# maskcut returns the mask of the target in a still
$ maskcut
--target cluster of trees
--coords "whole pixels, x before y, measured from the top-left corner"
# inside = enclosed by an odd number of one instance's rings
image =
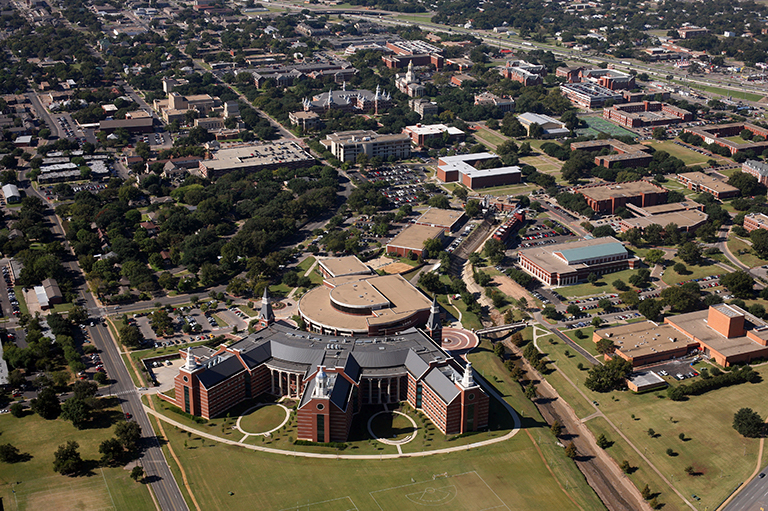
[[[50,314],[47,320],[55,339],[53,343],[49,337],[44,336],[39,317],[21,316],[21,323],[27,328],[26,341],[28,345],[26,348],[21,348],[11,343],[4,347],[4,357],[11,369],[24,369],[28,371],[43,370],[50,370],[64,362],[68,364],[71,370],[76,373],[82,371],[85,367],[76,348],[72,330],[74,321],[81,323],[87,319],[87,312],[80,306],[75,307],[67,319],[57,313]]]
[[[702,373],[702,378],[690,384],[683,384],[669,388],[667,393],[670,398],[675,401],[681,401],[690,395],[700,395],[710,391],[725,387],[749,382],[754,383],[761,381],[760,375],[749,366],[745,366],[725,373],[716,368],[707,373]]]
[[[596,392],[606,392],[623,387],[626,383],[626,379],[632,371],[632,363],[620,357],[616,356],[604,364],[593,366],[589,371],[584,385],[589,389]]]

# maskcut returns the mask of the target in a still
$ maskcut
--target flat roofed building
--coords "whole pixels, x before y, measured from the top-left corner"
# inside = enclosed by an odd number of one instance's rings
[[[584,83],[560,84],[561,93],[575,105],[587,109],[600,108],[604,106],[606,102],[610,100],[616,103],[624,103],[624,98],[621,92],[611,90],[596,84],[588,82]]]
[[[582,81],[586,80],[610,90],[635,89],[635,79],[633,75],[613,69],[586,69],[579,72]]]
[[[625,247],[616,239],[612,237],[604,237],[519,250],[519,265],[521,269],[546,285],[553,286],[560,286],[574,284],[580,281],[586,280],[589,274],[593,273],[600,275],[635,267],[637,258],[631,258]]]
[[[664,227],[670,224],[676,224],[679,230],[686,232],[694,232],[707,221],[708,215],[702,211],[694,209],[683,211],[677,211],[621,220],[619,225],[621,232],[625,232],[630,229],[636,228],[642,231],[650,225],[656,224]]]
[[[317,161],[294,141],[282,141],[257,144],[218,150],[212,154],[212,159],[204,159],[199,162],[199,170],[202,176],[208,178],[217,177],[236,170],[257,171],[262,170],[284,168],[302,168],[314,165]]]
[[[347,440],[353,417],[366,405],[396,404],[405,401],[426,415],[443,434],[459,434],[488,427],[489,398],[475,379],[471,364],[460,363],[421,330],[412,329],[395,337],[340,339],[336,336],[294,330],[278,324],[269,324],[257,332],[229,346],[222,345],[217,349],[190,348],[178,354],[186,361],[175,378],[175,396],[160,396],[192,415],[210,418],[220,416],[239,403],[263,394],[297,400],[297,438],[317,442],[343,442]]]
[[[618,208],[631,204],[643,207],[652,206],[666,202],[668,191],[662,187],[653,184],[649,182],[640,180],[641,181],[628,182],[617,184],[606,184],[587,186],[576,189],[575,192],[583,195],[591,208],[597,213],[615,213]]]
[[[760,161],[752,160],[746,160],[742,165],[742,172],[748,173],[756,178],[758,182],[764,185],[768,185],[768,164]]]
[[[750,213],[745,216],[743,225],[744,229],[750,232],[757,229],[764,229],[768,230],[768,215],[761,213]]]
[[[507,112],[512,111],[515,103],[514,99],[506,96],[499,96],[487,91],[474,95],[474,104],[477,106],[488,106],[496,108],[500,112]]]
[[[369,157],[377,156],[386,161],[390,156],[400,159],[410,157],[411,141],[409,136],[403,133],[382,135],[370,130],[357,130],[355,131],[337,132],[326,136],[326,140],[330,147],[331,153],[337,158],[343,162],[349,161],[354,162],[360,154],[365,154]]]
[[[648,126],[662,126],[684,122],[690,122],[693,118],[693,114],[686,110],[664,103],[653,101],[644,101],[636,103],[629,103],[621,105],[614,105],[603,110],[603,118],[624,127],[633,128]]]
[[[144,118],[130,119],[103,120],[99,122],[99,130],[108,133],[112,133],[118,129],[124,129],[131,133],[148,133],[153,131],[153,118],[149,117]]]
[[[530,136],[530,132],[532,124],[537,124],[542,128],[544,137],[546,138],[566,136],[570,134],[570,130],[565,127],[565,123],[546,115],[527,112],[518,116],[518,120],[526,129],[528,135]]]
[[[725,367],[735,364],[745,363],[768,356],[768,324],[738,306],[725,304],[717,304],[707,309],[665,318],[664,324],[659,325],[651,321],[598,330],[593,333],[593,340],[611,339],[617,347],[616,354],[632,362],[633,366],[640,366],[682,356],[692,351],[701,352],[712,358],[719,364]]]
[[[750,131],[754,135],[760,136],[764,139],[768,139],[768,128],[764,128],[750,123],[731,123],[724,124],[690,127],[685,128],[684,131],[695,135],[702,139],[706,144],[715,144],[728,149],[732,156],[741,151],[753,150],[756,153],[762,153],[765,148],[768,147],[768,140],[764,140],[756,142],[742,140],[734,141],[728,138],[738,136],[744,130]]]
[[[47,295],[43,286],[34,286],[33,290],[35,294],[39,305],[41,309],[45,310],[51,307]]]
[[[640,207],[630,204],[626,206],[631,212],[639,216],[647,217],[650,216],[683,211],[696,210],[703,211],[704,206],[694,201],[684,201],[684,202],[661,204],[652,206]]]
[[[343,256],[341,257],[335,257],[318,259],[318,265],[324,278],[333,278],[352,275],[369,275],[372,273],[371,269],[355,256]]]
[[[500,159],[495,153],[476,153],[442,157],[438,159],[437,177],[444,182],[460,182],[472,190],[495,186],[502,186],[520,183],[522,176],[520,166],[505,166],[483,169],[477,169],[475,166],[482,162]]]
[[[647,146],[640,144],[630,145],[615,139],[606,139],[571,143],[571,150],[596,151],[601,151],[604,149],[608,149],[617,153],[595,157],[595,165],[610,168],[620,165],[623,167],[644,167],[649,165],[653,159],[652,155],[647,152]]]
[[[409,100],[409,105],[412,110],[418,114],[423,118],[428,115],[437,115],[439,110],[437,104],[426,99],[420,98],[416,98]]]
[[[689,172],[691,173],[678,174],[677,179],[689,189],[700,193],[703,192],[708,193],[717,199],[720,200],[738,196],[740,193],[739,189],[713,176],[708,175],[702,172]]]
[[[464,139],[465,133],[460,129],[442,124],[425,125],[417,124],[418,125],[406,126],[401,133],[408,135],[413,143],[419,146],[424,146],[430,140],[443,137],[446,133],[449,140],[456,141],[460,141]]]
[[[652,371],[639,371],[637,372],[633,372],[627,379],[627,385],[629,389],[634,392],[643,392],[659,388],[663,388],[667,386],[666,380]]]
[[[320,124],[320,116],[316,112],[308,111],[298,111],[289,113],[289,120],[293,126],[300,126],[305,131],[313,129]]]
[[[450,234],[463,224],[466,219],[465,211],[435,208],[429,207],[414,223],[417,225],[423,225],[443,228],[446,234]]]
[[[444,236],[444,229],[441,227],[434,227],[426,225],[417,225],[413,224],[406,227],[389,242],[386,246],[386,252],[395,254],[401,257],[406,257],[411,252],[417,257],[422,255],[424,247],[424,242],[431,239],[438,239],[443,242]]]
[[[431,306],[431,301],[400,275],[348,275],[340,277],[326,279],[323,286],[312,289],[302,296],[298,303],[299,313],[306,323],[309,330],[335,335],[358,336],[391,334],[404,331],[411,327],[424,325],[429,317]]]

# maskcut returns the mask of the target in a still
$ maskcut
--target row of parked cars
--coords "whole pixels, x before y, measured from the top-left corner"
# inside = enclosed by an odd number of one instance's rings
[[[4,279],[8,288],[8,298],[11,305],[13,315],[16,316],[20,315],[20,311],[19,304],[16,297],[15,292],[12,287],[12,283],[10,275],[10,271],[7,266],[3,266],[2,269]]]

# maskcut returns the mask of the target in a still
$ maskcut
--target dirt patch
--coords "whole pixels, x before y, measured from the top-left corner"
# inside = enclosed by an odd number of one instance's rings
[[[406,273],[412,271],[414,267],[405,263],[395,262],[378,268],[388,274],[401,274]]]
[[[531,298],[528,292],[521,286],[505,275],[500,276],[496,276],[492,279],[492,283],[496,284],[499,290],[500,291],[508,296],[518,300],[523,297],[530,301]]]
[[[370,260],[365,263],[374,270],[378,269],[394,262],[394,259],[384,256],[383,256]]]

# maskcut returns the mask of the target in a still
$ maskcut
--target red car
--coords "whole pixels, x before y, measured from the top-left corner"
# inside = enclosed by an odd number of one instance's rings
[[[125,416],[126,420],[130,420],[132,418],[132,414],[131,414],[127,412],[126,411]]]

